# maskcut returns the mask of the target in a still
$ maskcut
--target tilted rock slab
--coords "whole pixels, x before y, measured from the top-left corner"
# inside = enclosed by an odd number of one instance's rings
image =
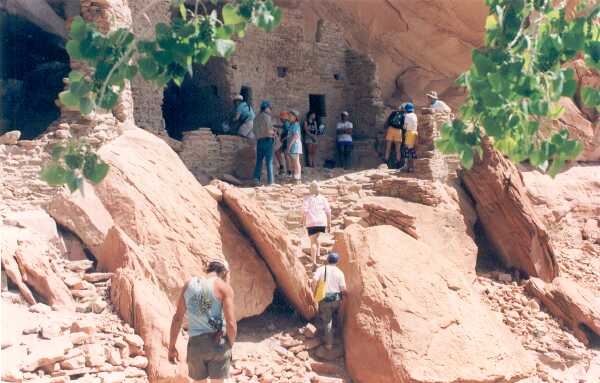
[[[341,257],[339,266],[345,274],[348,288],[348,295],[345,305],[344,341],[346,353],[346,365],[354,381],[361,383],[393,383],[412,382],[429,383],[514,381],[533,372],[535,366],[514,336],[485,305],[464,277],[464,273],[447,260],[445,254],[434,252],[426,245],[392,226],[378,226],[365,229],[355,225],[336,235],[335,249]]]
[[[122,135],[102,147],[98,152],[99,156],[111,166],[107,176],[100,184],[85,190],[85,200],[75,198],[69,203],[61,200],[64,196],[57,197],[53,204],[71,210],[51,209],[52,213],[71,230],[79,234],[88,248],[95,248],[95,255],[98,261],[98,271],[114,272],[118,275],[128,270],[133,272],[136,277],[134,285],[141,288],[111,288],[121,302],[133,302],[133,304],[116,304],[120,315],[132,325],[145,340],[149,362],[148,371],[153,381],[175,381],[186,377],[179,367],[169,364],[164,343],[168,336],[173,307],[184,284],[190,277],[203,274],[209,259],[228,259],[231,269],[231,283],[235,293],[236,318],[240,319],[262,313],[272,301],[275,284],[266,264],[257,254],[253,246],[240,232],[226,213],[185,167],[175,152],[161,139],[141,129],[134,128],[124,131]],[[105,209],[112,220],[113,226],[107,230],[105,223],[110,221],[103,218],[99,224],[93,219],[97,207]],[[136,298],[149,300],[146,309],[135,303]],[[102,244],[98,247],[98,239],[105,232]],[[84,216],[78,220],[73,217],[80,212]],[[186,347],[179,347],[181,355]],[[123,282],[117,286],[129,286]]]
[[[558,275],[559,269],[550,240],[549,235],[534,209],[520,173],[512,163],[492,147],[490,143],[484,140],[482,144],[483,150],[483,158],[477,158],[472,168],[462,172],[462,179],[467,189],[474,198],[476,210],[485,230],[487,237],[507,266],[518,268],[531,276],[539,277],[545,281],[550,281]]]
[[[239,189],[223,184],[219,184],[222,189],[224,203],[240,223],[244,230],[254,243],[260,254],[268,265],[277,282],[292,305],[305,319],[310,320],[316,315],[316,305],[305,268],[300,261],[297,253],[299,249],[293,246],[289,238],[288,232],[277,218],[248,198]]]
[[[552,313],[564,321],[573,331],[575,336],[584,344],[589,345],[591,340],[587,332],[594,332],[600,339],[600,297],[595,296],[592,292],[580,286],[575,282],[559,276],[550,283],[546,283],[538,278],[531,278],[526,285],[526,290],[532,295],[538,298],[547,308]]]

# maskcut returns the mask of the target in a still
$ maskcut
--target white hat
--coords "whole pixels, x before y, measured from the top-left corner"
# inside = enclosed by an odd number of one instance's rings
[[[342,111],[341,114],[347,116],[349,116],[349,113],[346,111]]]
[[[300,112],[294,109],[291,109],[289,112],[295,116],[297,118],[301,117],[300,116]]]
[[[436,91],[429,91],[429,93],[426,93],[426,96],[434,99],[438,99],[438,95]]]
[[[234,96],[233,100],[236,101],[243,101],[243,96],[238,94]]]
[[[407,103],[408,102],[404,102],[400,104],[398,108],[399,111],[403,111]]]

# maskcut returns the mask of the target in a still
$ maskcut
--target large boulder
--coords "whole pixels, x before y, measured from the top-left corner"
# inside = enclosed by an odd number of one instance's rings
[[[278,284],[294,307],[305,319],[312,319],[316,313],[316,306],[310,286],[308,276],[303,265],[299,259],[299,248],[292,245],[288,232],[282,225],[279,220],[270,213],[245,196],[242,191],[234,187],[230,187],[224,184],[220,184],[222,191],[224,203],[240,223],[246,233],[252,240],[263,258],[269,266]]]
[[[537,278],[531,278],[526,285],[526,290],[531,294],[539,299],[549,311],[564,321],[573,331],[575,336],[586,345],[590,345],[592,333],[598,338],[600,338],[600,298],[571,280],[561,277],[553,279],[552,283],[547,283]]]
[[[475,202],[475,207],[487,237],[506,265],[524,271],[529,275],[538,277],[546,281],[550,281],[558,275],[559,270],[549,236],[546,229],[534,210],[520,173],[516,167],[500,153],[494,149],[488,141],[484,139],[482,157],[476,159],[472,168],[461,173],[462,179],[466,188],[472,196]]]
[[[391,226],[379,226],[363,229],[355,225],[337,234],[335,248],[341,255],[340,267],[345,274],[348,287],[348,297],[345,303],[344,341],[346,352],[346,366],[355,382],[423,382],[472,382],[513,381],[530,374],[535,367],[522,347],[510,332],[481,301],[459,269],[452,265],[443,253],[439,253],[405,233]]]

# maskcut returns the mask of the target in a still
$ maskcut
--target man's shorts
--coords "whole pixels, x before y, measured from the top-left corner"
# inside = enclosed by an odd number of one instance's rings
[[[395,128],[391,127],[388,127],[386,134],[385,140],[387,141],[398,142],[402,142],[402,130],[400,129]]]
[[[213,338],[214,334],[205,334],[196,336],[190,337],[187,348],[187,361],[189,373],[189,377],[194,380],[201,380],[209,378],[214,379],[225,379],[229,377],[232,354],[229,342],[225,339],[223,345],[217,345]]]

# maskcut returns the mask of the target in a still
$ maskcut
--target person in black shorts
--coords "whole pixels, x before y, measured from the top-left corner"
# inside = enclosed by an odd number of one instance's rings
[[[316,181],[313,181],[310,185],[310,194],[305,197],[303,205],[303,222],[311,242],[311,254],[312,260],[315,265],[317,264],[317,257],[320,253],[320,248],[319,237],[320,233],[324,233],[329,231],[331,223],[331,210],[327,199],[322,195],[320,193],[319,187]]]

